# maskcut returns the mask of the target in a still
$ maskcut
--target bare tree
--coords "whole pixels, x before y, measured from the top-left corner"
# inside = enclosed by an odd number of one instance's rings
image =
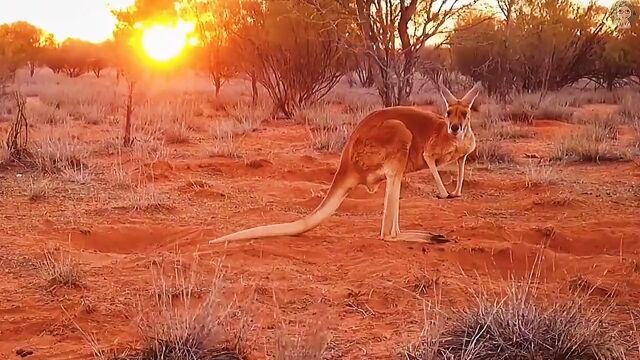
[[[14,98],[16,102],[16,120],[11,125],[6,138],[6,149],[11,157],[17,159],[22,157],[25,153],[29,139],[28,134],[29,127],[25,113],[26,100],[17,90],[14,94]]]
[[[374,82],[385,106],[390,106],[408,103],[413,86],[417,54],[427,41],[431,40],[436,43],[446,41],[445,25],[457,16],[474,5],[478,1],[443,0],[355,0],[357,19],[361,30],[366,53],[372,61]]]

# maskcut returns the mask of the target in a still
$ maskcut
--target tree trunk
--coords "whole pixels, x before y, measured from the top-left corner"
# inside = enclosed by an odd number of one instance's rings
[[[257,79],[255,73],[251,73],[250,75],[251,79],[252,97],[252,104],[255,105],[257,104],[258,98],[258,94]]]
[[[133,145],[133,140],[131,134],[131,121],[133,110],[133,94],[135,86],[135,81],[128,81],[128,91],[126,109],[126,114],[124,130],[123,147],[129,147]]]
[[[220,89],[222,85],[222,77],[214,71],[210,71],[210,76],[214,85],[215,91],[215,96],[218,97],[220,92]]]

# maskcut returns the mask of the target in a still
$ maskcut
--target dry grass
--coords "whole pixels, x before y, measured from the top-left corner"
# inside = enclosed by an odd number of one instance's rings
[[[404,353],[405,359],[416,360],[434,360],[459,359],[463,360],[528,359],[598,360],[625,360],[626,340],[621,328],[612,326],[607,320],[612,307],[608,304],[590,304],[586,295],[572,294],[569,300],[560,300],[556,297],[546,300],[538,294],[535,285],[529,283],[519,284],[514,283],[505,296],[498,299],[488,295],[485,289],[474,295],[475,301],[473,305],[456,312],[449,323],[430,332],[419,344]]]
[[[315,150],[320,152],[335,153],[340,153],[346,144],[350,134],[350,127],[346,125],[338,125],[327,127],[309,128],[309,130],[311,141],[311,147]]]
[[[250,133],[256,131],[264,120],[268,119],[271,111],[267,103],[260,103],[255,106],[245,103],[239,102],[233,105],[229,105],[225,106],[225,111],[234,121],[234,134],[239,135]]]
[[[436,275],[426,269],[423,269],[416,271],[409,277],[405,280],[408,290],[412,291],[417,295],[421,297],[427,296],[428,294],[435,293],[440,286],[442,281],[440,275]]]
[[[134,157],[140,161],[145,162],[155,162],[167,159],[169,154],[166,144],[163,139],[161,140],[154,136],[150,135],[140,134],[141,135],[136,137],[131,150]],[[123,151],[121,138],[117,138],[115,142],[116,151]]]
[[[640,122],[640,95],[631,93],[630,93],[623,97],[618,109],[617,113],[622,123],[627,124],[635,124]]]
[[[186,275],[182,275],[180,270],[175,270],[179,278],[175,280],[184,285],[178,294],[169,291],[166,281],[161,281],[155,285],[155,296],[151,305],[145,305],[138,310],[141,314],[139,321],[139,332],[141,339],[140,349],[137,356],[128,358],[137,360],[174,359],[202,360],[217,359],[243,359],[240,338],[233,340],[229,334],[228,325],[229,318],[233,315],[233,309],[224,300],[219,283],[220,279],[213,280],[209,291],[202,300],[193,295],[194,285]]]
[[[507,107],[505,119],[517,123],[531,124],[534,118],[535,108],[532,104],[526,101],[522,98],[517,98]]]
[[[484,105],[481,108],[476,121],[474,121],[475,117],[472,121],[474,128],[478,128],[480,130],[485,130],[489,131],[499,125],[503,124],[507,121],[509,121],[509,119],[506,106],[492,102]]]
[[[490,139],[495,140],[522,139],[529,138],[533,138],[536,134],[530,129],[515,126],[509,123],[497,123],[496,126],[490,129],[487,134]]]
[[[115,115],[124,101],[123,93],[124,87],[116,86],[115,73],[107,72],[99,79],[92,76],[83,76],[79,78],[69,78],[62,74],[54,74],[44,71],[37,71],[33,79],[17,79],[22,91],[28,96],[37,97],[36,100],[52,108],[57,108],[74,118],[89,123],[100,122],[103,117]]]
[[[137,345],[120,355],[111,354],[100,346],[94,337],[83,333],[93,351],[95,359],[102,360],[241,360],[246,358],[244,331],[247,325],[236,305],[223,296],[220,276],[216,275],[207,285],[207,289],[201,292],[197,283],[203,277],[198,275],[196,269],[186,270],[176,263],[170,271],[174,274],[166,275],[162,269],[160,274],[154,274],[154,282],[151,289],[152,299],[148,301],[141,299],[136,312],[139,341]],[[234,326],[238,317],[241,317],[239,327]]]
[[[581,111],[575,113],[569,122],[582,125],[594,126],[602,130],[608,139],[617,140],[619,134],[618,125],[624,124],[624,120],[616,113],[597,111]]]
[[[187,125],[183,122],[179,122],[177,123],[173,123],[166,128],[164,132],[165,136],[165,142],[168,144],[185,144],[190,142],[191,136],[190,131]]]
[[[327,104],[321,104],[316,106],[300,109],[295,113],[294,118],[295,122],[301,124],[306,125],[311,128],[327,128],[334,127],[342,123],[342,119],[340,115],[332,112]],[[348,114],[354,114],[357,112],[351,112]]]
[[[140,185],[132,189],[129,194],[126,207],[134,211],[139,211],[143,212],[148,211],[159,211],[173,208],[173,206],[169,199],[154,186],[146,186]]]
[[[213,141],[212,145],[209,151],[209,156],[218,156],[234,158],[240,158],[240,151],[238,146],[234,139],[234,128],[227,123],[221,123],[211,129],[211,137]]]
[[[553,96],[566,105],[573,107],[581,107],[585,105],[596,104],[618,104],[623,94],[619,91],[608,91],[603,89],[591,90],[584,90],[565,88],[553,94]]]
[[[527,188],[530,188],[540,186],[545,186],[554,185],[560,182],[562,179],[560,175],[555,168],[547,164],[530,162],[526,168],[525,177],[525,183]]]
[[[110,180],[117,186],[124,188],[131,187],[131,180],[130,173],[124,168],[122,160],[122,154],[119,152],[116,161],[112,168],[111,173]]]
[[[93,170],[89,167],[88,167],[81,163],[79,166],[73,167],[68,167],[62,170],[62,174],[63,178],[70,182],[82,185],[90,184],[94,176],[93,175]]]
[[[74,112],[70,112],[69,115],[77,120],[78,120],[90,125],[99,125],[105,122],[106,119],[113,114],[110,115],[105,105],[97,103],[80,103],[74,110]]]
[[[37,101],[28,101],[26,107],[26,114],[28,119],[34,123],[54,125],[58,125],[66,123],[68,121],[69,115],[66,111],[48,105]]]
[[[640,121],[634,123],[631,128],[632,132],[632,145],[636,150],[640,150]]]
[[[358,98],[350,99],[350,101],[345,101],[344,106],[344,112],[347,114],[357,114],[360,116],[365,116],[371,112],[382,107],[378,98],[366,97],[360,97]]]
[[[419,94],[412,97],[412,104],[422,106],[441,106],[442,102],[443,102],[442,97],[438,94],[434,92],[423,92]]]
[[[469,159],[489,164],[508,164],[514,161],[513,155],[507,150],[501,142],[491,140],[479,141],[476,148],[469,156]]]
[[[31,150],[30,159],[38,170],[44,173],[56,173],[82,171],[83,169],[87,169],[87,165],[88,153],[87,149],[76,140],[71,137],[67,131],[63,129],[57,134],[45,134],[43,138],[38,141],[33,143],[34,145]]]
[[[518,123],[531,124],[534,119],[543,120],[551,120],[568,121],[576,110],[570,107],[566,98],[549,95],[543,97],[538,93],[532,93],[530,94],[524,94],[516,96],[508,107],[506,114],[502,119]]]
[[[565,122],[570,120],[575,111],[574,109],[570,108],[565,105],[561,105],[549,100],[545,100],[534,111],[534,119],[545,120],[552,120],[565,121]]]
[[[333,113],[326,104],[323,106],[317,106],[299,110],[295,115],[296,122],[304,124],[308,127],[310,142],[310,147],[315,151],[331,153],[337,153],[341,152],[349,138],[353,126],[363,118],[361,109],[355,109],[345,115]]]
[[[275,360],[321,360],[327,358],[329,339],[327,332],[321,324],[317,324],[310,326],[306,333],[298,328],[294,335],[287,334],[283,325],[276,335],[276,343],[274,357]]]
[[[15,104],[11,100],[9,96],[4,96],[0,95],[0,122],[11,121],[15,119]]]
[[[48,180],[42,179],[34,181],[34,179],[30,177],[29,183],[27,187],[27,198],[31,201],[37,201],[45,199],[48,197],[51,185]]]
[[[552,160],[566,160],[586,162],[619,161],[628,159],[628,155],[614,150],[610,140],[617,138],[617,127],[611,124],[603,123],[594,123],[590,125],[586,125],[575,133],[556,144],[551,157]]]
[[[52,249],[48,248],[43,251],[43,258],[37,262],[37,268],[43,278],[47,281],[50,286],[55,287],[61,286],[66,287],[76,287],[81,286],[81,270],[78,263],[72,258],[70,253],[59,249]]]

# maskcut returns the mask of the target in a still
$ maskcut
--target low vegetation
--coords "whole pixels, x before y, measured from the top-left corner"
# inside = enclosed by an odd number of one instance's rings
[[[615,149],[610,141],[617,138],[617,128],[613,125],[605,123],[595,123],[585,126],[569,136],[564,138],[555,145],[551,159],[554,160],[565,160],[587,162],[619,161],[628,159],[628,155]]]
[[[326,359],[329,354],[328,347],[330,339],[327,332],[324,328],[321,323],[317,324],[309,324],[309,328],[305,331],[299,329],[295,329],[295,334],[288,334],[283,325],[278,331],[276,335],[276,344],[274,354],[274,360],[319,360]]]
[[[506,148],[502,142],[493,140],[486,140],[478,142],[476,149],[469,156],[469,160],[474,160],[482,163],[491,164],[508,164],[514,161],[513,155]]]
[[[525,177],[525,183],[527,188],[535,187],[540,186],[545,186],[554,185],[560,182],[561,178],[557,170],[552,166],[547,164],[530,162],[526,168]]]
[[[60,286],[67,287],[77,287],[82,285],[82,272],[78,262],[71,256],[70,252],[57,248],[47,248],[43,250],[42,258],[37,261],[37,268],[44,280],[52,287],[56,287]]]
[[[612,308],[605,304],[601,306],[590,304],[586,295],[572,294],[568,300],[559,300],[556,296],[550,301],[539,295],[533,284],[515,284],[504,297],[493,298],[484,292],[476,295],[474,304],[455,313],[447,323],[442,325],[439,330],[428,332],[429,336],[403,354],[409,360],[467,359],[482,360],[505,359],[550,359],[579,360],[590,359],[617,360],[626,358],[627,342],[625,333],[621,328],[613,326],[606,320]]]

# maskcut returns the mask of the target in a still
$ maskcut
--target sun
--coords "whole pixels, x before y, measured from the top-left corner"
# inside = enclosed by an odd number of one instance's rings
[[[179,56],[187,45],[191,43],[190,33],[192,33],[195,27],[193,23],[181,21],[174,25],[156,24],[143,29],[141,42],[144,50],[148,56],[154,60],[161,62],[166,62]]]

